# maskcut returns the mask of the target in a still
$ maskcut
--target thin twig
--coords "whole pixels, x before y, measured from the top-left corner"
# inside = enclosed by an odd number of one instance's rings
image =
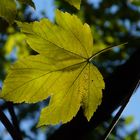
[[[124,45],[128,44],[128,42],[124,43],[123,43],[119,45],[108,47],[100,51],[99,51],[91,56],[88,60],[90,62],[97,56],[100,54],[110,50],[116,47],[120,47]]]
[[[0,120],[7,130],[13,139],[14,140],[22,140],[21,136],[19,134],[15,128],[6,116],[3,112],[0,106]]]
[[[105,133],[101,140],[107,140],[107,139],[116,125],[118,122],[123,111],[127,105],[129,101],[133,94],[134,93],[135,93],[140,84],[140,80],[139,80],[133,92],[130,94],[129,95],[126,99],[124,103],[123,103],[121,107],[113,119],[113,120],[107,131]]]
[[[7,105],[9,113],[10,113],[12,122],[14,126],[17,130],[17,131],[21,138],[22,138],[21,133],[19,126],[19,124],[14,110],[13,103],[11,102],[7,102]]]

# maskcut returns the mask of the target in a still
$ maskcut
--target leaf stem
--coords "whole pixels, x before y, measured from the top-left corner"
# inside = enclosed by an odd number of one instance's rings
[[[128,44],[128,42],[124,43],[123,43],[119,45],[109,47],[102,50],[92,55],[88,60],[88,62],[91,62],[94,58],[100,54],[109,50],[113,48],[122,46]]]
[[[125,100],[125,102],[124,102],[119,110],[115,116],[111,124],[108,129],[105,133],[101,140],[107,140],[107,139],[116,125],[118,122],[123,111],[127,105],[129,101],[133,94],[134,93],[135,93],[140,84],[140,80],[139,80],[135,88],[132,93],[129,94]]]

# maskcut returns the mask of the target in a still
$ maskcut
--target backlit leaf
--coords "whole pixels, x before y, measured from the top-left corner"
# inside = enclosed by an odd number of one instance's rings
[[[38,52],[39,54],[34,56],[30,56],[24,59],[18,61],[12,66],[4,83],[1,98],[18,103],[24,102],[29,103],[34,103],[45,99],[51,97],[49,105],[42,110],[38,126],[49,124],[57,124],[61,122],[65,123],[71,120],[77,113],[80,107],[82,107],[84,111],[85,117],[89,120],[100,104],[102,99],[102,89],[104,89],[104,83],[103,78],[99,71],[92,63],[92,59],[96,53],[96,50],[94,53],[93,41],[90,29],[88,25],[86,24],[83,25],[79,19],[75,15],[71,15],[68,13],[64,13],[57,10],[56,15],[56,24],[51,23],[48,19],[43,19],[39,22],[27,23],[18,23],[19,27],[20,27],[22,32],[26,35],[26,39],[31,48]]]

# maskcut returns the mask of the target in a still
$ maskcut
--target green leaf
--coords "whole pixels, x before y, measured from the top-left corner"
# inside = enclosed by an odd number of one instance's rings
[[[4,18],[5,20],[11,24],[14,22],[17,12],[15,0],[0,0],[0,17]],[[34,8],[35,8],[35,6],[33,2],[31,1],[33,0],[17,0],[20,2],[26,4],[28,4]]]
[[[64,0],[66,1],[75,7],[75,8],[80,9],[81,0]]]
[[[99,71],[92,63],[92,58],[96,52],[94,52],[92,35],[89,26],[86,24],[83,25],[79,19],[75,15],[71,15],[68,13],[64,13],[57,10],[56,15],[56,24],[51,23],[48,19],[43,19],[39,22],[27,23],[17,23],[20,27],[22,32],[26,35],[26,39],[31,48],[38,52],[39,54],[34,56],[30,56],[24,59],[17,61],[10,70],[4,84],[1,97],[6,100],[15,102],[16,103],[26,102],[27,103],[34,103],[45,99],[51,97],[49,105],[42,110],[38,126],[49,124],[57,124],[61,122],[65,123],[71,120],[77,113],[80,107],[82,106],[85,115],[88,121],[89,120],[100,104],[102,99],[102,89],[104,89],[104,83],[103,78]]]
[[[16,4],[14,0],[0,0],[0,17],[2,17],[10,23],[14,23],[13,22],[15,18],[17,10],[16,12]]]

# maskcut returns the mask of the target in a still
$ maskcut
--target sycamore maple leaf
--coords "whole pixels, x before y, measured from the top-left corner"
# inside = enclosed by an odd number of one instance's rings
[[[43,19],[39,22],[27,23],[17,23],[20,27],[22,32],[26,35],[27,42],[32,49],[40,54],[34,56],[30,56],[24,59],[18,61],[12,66],[4,83],[1,96],[3,99],[17,103],[25,102],[28,103],[33,103],[41,101],[49,97],[51,97],[49,105],[42,110],[38,126],[49,124],[57,124],[61,122],[64,123],[70,121],[77,113],[81,106],[84,110],[84,114],[89,121],[90,119],[97,108],[101,103],[102,99],[102,89],[104,89],[104,82],[102,76],[96,67],[92,64],[92,60],[96,54],[94,50],[93,43],[93,39],[91,33],[90,27],[86,24],[83,25],[79,19],[74,15],[70,15],[68,12],[64,13],[58,10],[57,9],[56,16],[56,24],[51,23],[48,19]]]

